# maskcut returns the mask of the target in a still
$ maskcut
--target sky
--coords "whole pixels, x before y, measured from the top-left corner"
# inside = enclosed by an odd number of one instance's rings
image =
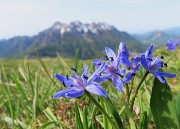
[[[180,8],[180,0],[0,0],[0,39],[5,39],[10,38],[14,36],[20,35],[20,36],[24,35],[31,36],[37,34],[41,31],[50,27],[57,21],[65,23],[69,23],[73,21],[80,21],[84,23],[89,22],[104,22],[111,25],[115,26],[118,30],[122,31],[126,31],[132,34],[137,33],[135,34],[142,33],[154,30],[161,30],[166,29],[172,27],[180,26]]]

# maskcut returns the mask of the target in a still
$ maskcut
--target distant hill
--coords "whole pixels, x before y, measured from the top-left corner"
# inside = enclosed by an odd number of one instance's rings
[[[116,51],[121,40],[126,43],[129,49],[135,52],[141,52],[146,49],[146,45],[142,43],[127,33],[126,32],[122,32],[118,30],[114,27],[104,23],[82,23],[78,21],[68,24],[57,22],[52,26],[36,35],[31,37],[25,36],[20,36],[14,37],[10,39],[4,40],[0,40],[0,58],[6,58],[21,57],[26,55],[30,57],[35,57],[38,51],[39,56],[48,57],[52,57],[56,56],[56,52],[60,52],[61,56],[68,57],[75,57],[76,50],[79,49],[79,57],[83,59],[91,58],[101,56],[104,54],[104,47],[106,46],[110,47]]]
[[[164,31],[151,31],[153,32],[144,33],[146,34],[137,35],[133,35],[134,37],[135,38],[140,41],[147,44],[153,44],[157,46],[157,47],[162,46],[166,43],[167,40],[178,39],[179,37],[175,35],[172,35],[175,33],[169,34],[171,33],[167,33]]]
[[[163,31],[167,33],[167,34],[174,35],[180,37],[180,27],[174,27],[170,28]]]

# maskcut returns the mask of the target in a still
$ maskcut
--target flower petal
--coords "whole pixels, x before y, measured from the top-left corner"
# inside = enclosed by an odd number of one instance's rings
[[[93,61],[92,64],[97,68],[101,65],[102,61],[101,60],[97,60],[97,59]]]
[[[142,54],[141,57],[141,63],[143,67],[144,67],[147,72],[149,68],[148,69],[148,65],[144,54]]]
[[[160,82],[165,83],[165,79],[162,77],[156,72],[151,72],[154,76],[158,78]]]
[[[151,46],[148,46],[150,47],[146,50],[145,54],[145,58],[152,58],[152,53],[154,48],[152,44]]]
[[[72,87],[70,86],[74,85],[74,83],[72,79],[70,78],[66,78],[68,77],[60,75],[58,74],[53,75],[61,82],[62,82],[63,85],[67,87]]]
[[[70,89],[65,89],[67,90],[62,90],[57,92],[53,95],[53,99],[65,96],[65,94],[69,92],[70,91],[72,90]]]
[[[118,50],[118,54],[117,54],[117,61],[115,66],[117,68],[120,66],[120,63],[121,63],[120,49]],[[119,48],[120,48],[120,45],[119,45]],[[121,44],[121,43],[120,43]]]
[[[114,75],[112,80],[115,87],[120,91],[122,91],[123,87],[123,83],[120,79],[118,75]]]
[[[156,72],[159,76],[163,77],[167,77],[171,78],[176,77],[176,74],[173,74],[165,72]]]
[[[118,55],[119,60],[120,58],[120,62],[123,62],[121,63],[127,67],[130,67],[130,62],[128,58],[129,58],[129,52],[124,42],[121,42],[119,46]]]
[[[150,71],[156,71],[160,69],[164,63],[162,60],[161,61],[159,57],[156,58],[152,60],[154,61],[151,61],[149,68]]]
[[[58,74],[54,74],[55,77],[61,82],[63,82],[66,78],[66,77]]]
[[[135,72],[140,70],[140,57],[133,57],[131,60],[131,71]]]
[[[82,77],[83,75],[88,76],[88,65],[87,65],[83,68],[83,72]]]
[[[86,85],[88,78],[88,65],[87,65],[82,69],[83,71],[83,72],[81,77],[83,81],[83,85]]]
[[[95,80],[95,78],[99,76],[100,73],[104,70],[106,63],[104,61],[97,69],[89,78],[87,81],[87,83],[90,83]]]
[[[123,56],[125,56],[127,59],[129,56],[129,52],[124,42],[121,42],[119,46],[119,48],[118,55],[122,57]]]
[[[97,79],[96,77],[94,81],[97,82],[102,82],[107,81],[110,77],[111,79],[112,74],[105,74],[101,76],[98,76]]]
[[[74,72],[75,73],[70,76],[74,79],[81,78],[76,74],[78,73]]]
[[[97,83],[92,83],[92,84],[85,87],[85,88],[87,91],[97,95],[102,96],[106,98],[107,96],[107,95],[103,88]]]
[[[130,67],[131,65],[131,64],[128,58],[123,56],[120,58],[120,59],[123,65],[127,67]]]
[[[116,55],[112,49],[107,47],[105,47],[105,51],[110,63],[116,65],[117,59]]]
[[[66,98],[76,98],[80,96],[84,93],[84,90],[74,90],[67,92],[65,95]]]
[[[125,68],[122,68],[117,71],[119,75],[123,75],[122,76],[125,74],[126,70]]]
[[[134,73],[128,72],[124,78],[122,80],[123,83],[128,83],[132,80],[134,76],[131,75]]]

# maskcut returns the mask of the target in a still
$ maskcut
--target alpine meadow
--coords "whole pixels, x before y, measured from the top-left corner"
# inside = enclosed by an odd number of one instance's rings
[[[71,0],[37,1],[8,0],[4,1],[0,5],[0,93],[0,129],[180,129],[180,26],[180,20],[177,13],[179,9],[180,1],[151,1],[141,0],[137,1],[123,0],[87,1],[77,0],[76,2]]]

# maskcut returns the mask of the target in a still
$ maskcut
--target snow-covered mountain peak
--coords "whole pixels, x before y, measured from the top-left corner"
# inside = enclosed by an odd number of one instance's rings
[[[54,30],[59,29],[61,28],[62,24],[59,22],[55,22],[51,28]]]
[[[85,35],[87,33],[91,33],[96,34],[103,31],[109,31],[115,29],[114,27],[109,25],[105,23],[97,23],[93,22],[89,23],[83,23],[79,21],[75,21],[68,24],[66,23],[56,22],[51,28],[54,30],[59,30],[60,34],[62,35],[66,33],[70,33],[69,32],[78,34],[83,35]]]

